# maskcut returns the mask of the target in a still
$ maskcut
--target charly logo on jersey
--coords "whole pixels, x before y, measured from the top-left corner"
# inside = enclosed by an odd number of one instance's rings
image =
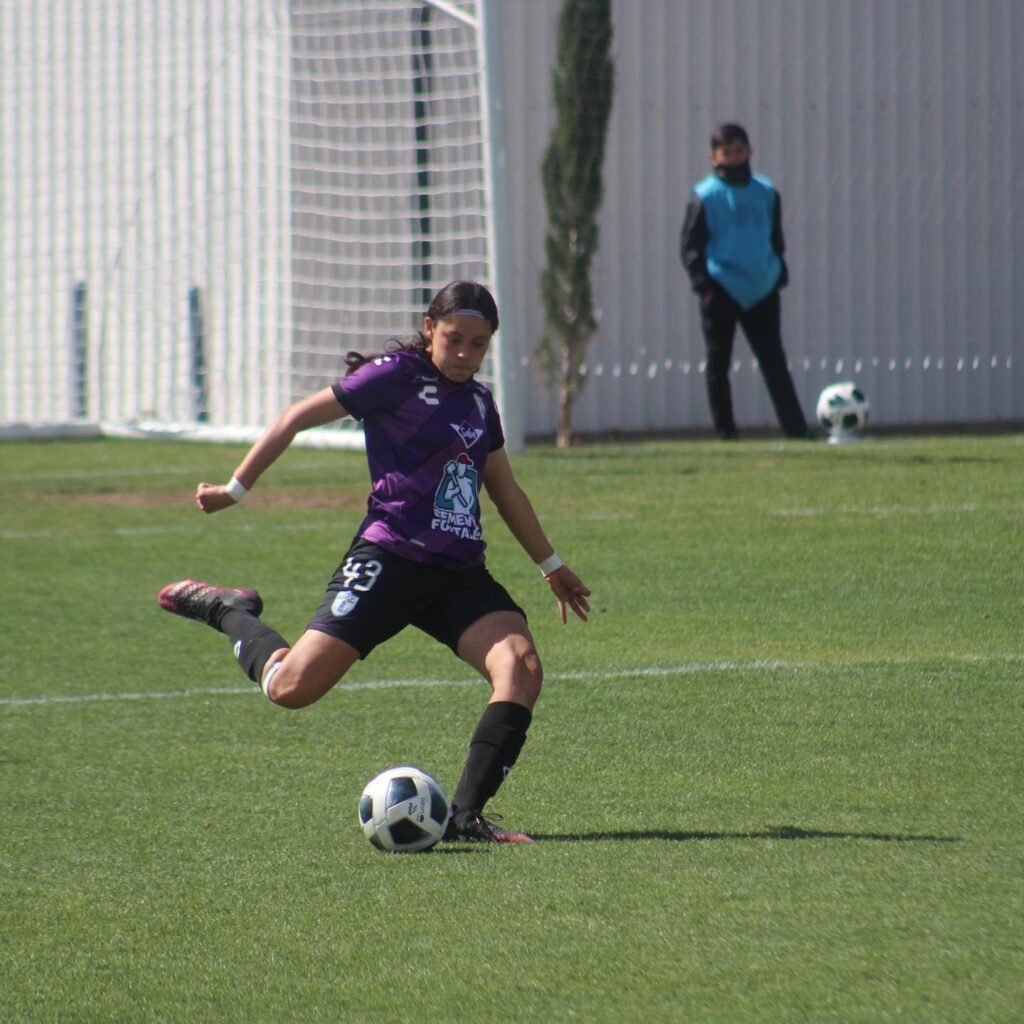
[[[331,606],[331,612],[335,617],[342,618],[350,614],[355,609],[361,596],[350,591],[340,591],[335,597]]]
[[[455,432],[459,435],[467,449],[477,442],[484,433],[483,428],[475,428],[464,421],[458,424],[452,422],[450,425]]]
[[[455,535],[464,539],[481,540],[482,533],[479,521],[478,472],[471,458],[465,452],[445,464],[442,477],[435,493],[433,518],[431,524],[432,529]]]

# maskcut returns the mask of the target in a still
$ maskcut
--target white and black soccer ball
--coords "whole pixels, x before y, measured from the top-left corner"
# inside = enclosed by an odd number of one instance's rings
[[[443,837],[450,815],[449,802],[444,790],[435,778],[420,768],[406,765],[386,769],[367,783],[359,802],[359,820],[364,832],[373,846],[386,852],[407,853],[424,851],[432,847]]]
[[[819,422],[830,435],[830,441],[855,440],[867,425],[870,407],[866,397],[853,380],[828,385],[820,394],[816,411]]]

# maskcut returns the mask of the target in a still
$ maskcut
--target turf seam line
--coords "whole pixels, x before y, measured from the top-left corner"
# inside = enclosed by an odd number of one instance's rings
[[[786,519],[810,519],[831,516],[851,515],[884,518],[896,516],[919,516],[989,512],[1015,512],[1024,509],[1024,502],[1010,501],[991,503],[976,503],[857,507],[847,505],[830,507],[776,508],[767,509],[765,514]],[[120,527],[77,530],[63,530],[49,529],[27,530],[3,529],[0,533],[0,538],[7,541],[82,538],[101,536],[129,537],[136,536],[157,536],[199,532],[203,528],[200,520],[184,525]],[[285,531],[334,530],[338,525],[333,521],[296,523],[234,522],[230,529],[240,532],[265,531]],[[618,514],[588,514],[572,517],[577,520],[593,522],[620,521],[633,518],[632,513]],[[558,515],[547,517],[558,521]]]

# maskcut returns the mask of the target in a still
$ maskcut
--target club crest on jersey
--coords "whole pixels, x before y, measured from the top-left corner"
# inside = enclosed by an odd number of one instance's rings
[[[483,537],[479,521],[478,474],[472,459],[463,452],[456,459],[450,460],[445,464],[442,478],[435,493],[432,529],[455,535],[465,539],[479,540]]]
[[[483,428],[475,428],[464,421],[458,424],[452,423],[450,425],[455,432],[459,435],[467,449],[477,442],[484,433]]]
[[[335,617],[342,618],[350,614],[355,608],[359,601],[360,595],[352,593],[351,591],[340,591],[335,597],[331,606],[331,612]]]

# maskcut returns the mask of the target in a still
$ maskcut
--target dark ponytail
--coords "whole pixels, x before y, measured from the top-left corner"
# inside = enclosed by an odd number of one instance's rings
[[[404,340],[397,338],[387,339],[383,352],[364,354],[352,349],[346,355],[344,361],[347,367],[346,376],[354,372],[367,363],[388,354],[397,352],[416,351],[427,357],[427,340],[420,331],[416,335]]]

